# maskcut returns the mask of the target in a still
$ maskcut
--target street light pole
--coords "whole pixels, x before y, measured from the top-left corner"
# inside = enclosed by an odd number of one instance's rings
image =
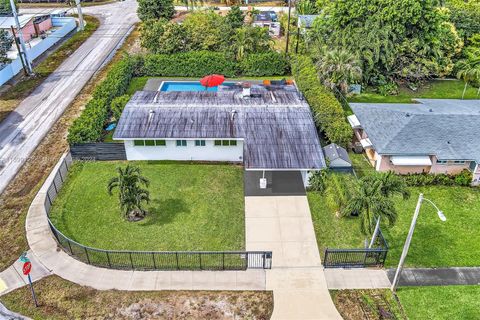
[[[10,0],[10,3],[12,11],[16,25],[17,30],[16,34],[17,34],[19,39],[22,52],[19,52],[19,55],[23,55],[25,62],[26,70],[28,75],[32,75],[33,73],[32,65],[30,60],[28,56],[24,40],[23,35],[19,21],[14,0]]]
[[[442,211],[440,211],[438,207],[430,200],[424,198],[422,193],[420,193],[412,220],[409,232],[407,236],[399,263],[395,275],[393,282],[392,281],[391,292],[395,292],[398,284],[401,273],[403,269],[404,262],[408,253],[411,242],[418,217],[420,211],[421,205],[424,200],[427,201],[434,206],[440,219],[443,221],[446,221],[446,218]]]

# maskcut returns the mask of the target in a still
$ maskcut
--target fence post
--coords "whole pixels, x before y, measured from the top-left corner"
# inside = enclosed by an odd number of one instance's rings
[[[222,270],[225,270],[225,252],[222,252]]]
[[[53,185],[55,190],[56,194],[58,194],[58,190],[55,182],[55,176],[52,182]]]
[[[47,193],[46,193],[48,201],[49,201],[50,207],[52,206],[52,202],[47,188]],[[48,216],[48,213],[47,214]]]
[[[88,264],[91,264],[90,261],[87,249],[88,248],[84,247],[85,253],[87,258]]]
[[[175,252],[176,256],[176,258],[177,270],[181,269],[179,267],[178,252]]]
[[[155,271],[157,269],[156,266],[155,255],[153,251],[152,254],[152,258]]]
[[[73,254],[73,252],[70,241],[68,239],[67,241],[68,245],[71,253],[72,256]]]
[[[110,252],[106,251],[107,260],[108,262],[109,268],[111,268],[111,261],[110,260],[109,253]]]
[[[58,173],[61,179],[61,180],[63,184],[64,180],[61,172],[61,166],[59,166]]]
[[[327,267],[328,265],[328,255],[329,251],[328,253],[328,248],[325,249],[324,260],[324,267]]]
[[[246,270],[248,267],[249,254],[250,253],[246,252],[246,256],[244,269]]]
[[[132,256],[132,252],[129,252],[130,262],[131,260],[131,266],[133,270],[134,268],[134,266]]]
[[[202,268],[202,257],[201,259],[202,254],[200,252],[199,254],[199,260],[200,266],[200,270],[204,270]]]

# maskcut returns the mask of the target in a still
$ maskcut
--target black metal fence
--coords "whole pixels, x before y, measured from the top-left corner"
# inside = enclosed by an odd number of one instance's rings
[[[379,231],[372,248],[356,249],[334,249],[326,248],[324,255],[323,264],[325,268],[342,268],[365,267],[383,267],[388,251],[388,245],[380,229]]]
[[[50,220],[48,216],[52,205],[60,190],[68,174],[68,170],[73,162],[72,156],[69,152],[61,163],[46,193],[45,206],[48,221],[50,228],[60,247],[73,257],[85,263],[96,266],[115,269],[138,270],[245,270],[249,268],[254,269],[270,269],[272,265],[272,252],[268,251],[201,251],[197,252],[183,251],[162,252],[154,251],[122,251],[98,249],[85,246],[69,238],[59,231]]]
[[[127,160],[125,148],[124,143],[105,143],[99,142],[97,143],[91,143],[75,144],[70,147],[70,152],[73,159],[78,160]]]

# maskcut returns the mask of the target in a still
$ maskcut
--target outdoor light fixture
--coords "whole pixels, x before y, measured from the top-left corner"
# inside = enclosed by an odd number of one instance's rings
[[[399,263],[398,267],[396,271],[394,279],[392,283],[391,290],[395,292],[403,267],[405,259],[407,255],[410,245],[413,234],[416,224],[417,219],[420,211],[421,205],[424,200],[431,204],[437,211],[438,216],[443,223],[447,220],[444,214],[431,200],[424,198],[422,193],[420,193],[414,214],[411,224],[409,232],[407,236]]]

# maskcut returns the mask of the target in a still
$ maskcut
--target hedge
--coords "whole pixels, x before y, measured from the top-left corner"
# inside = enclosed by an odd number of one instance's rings
[[[86,104],[85,109],[80,116],[73,123],[69,130],[67,139],[70,144],[92,142],[101,140],[104,126],[109,118],[111,111],[111,103],[114,98],[122,95],[126,92],[134,71],[134,61],[128,56],[114,64],[103,81],[97,86],[93,92],[93,98]]]
[[[250,76],[266,76],[283,75],[287,73],[289,68],[288,63],[284,55],[280,53],[272,51],[272,52],[253,54],[247,55],[240,63],[240,68],[243,75]]]
[[[318,128],[323,132],[330,142],[345,146],[351,141],[353,133],[351,128],[345,119],[345,114],[340,103],[329,89],[323,86],[319,80],[315,66],[311,58],[304,56],[296,56],[292,58],[291,68],[298,87],[305,97],[311,108]]]
[[[228,77],[234,77],[238,72],[238,64],[224,53],[207,51],[193,51],[191,52],[172,54],[148,54],[144,56],[144,60],[142,72],[144,76],[165,76],[172,77],[176,76],[189,77],[202,77],[211,74],[222,74]]]
[[[451,185],[466,186],[470,186],[472,181],[472,172],[464,168],[459,174],[430,174],[426,173],[414,174],[408,174],[402,176],[408,186],[419,186],[438,185],[453,186]]]

